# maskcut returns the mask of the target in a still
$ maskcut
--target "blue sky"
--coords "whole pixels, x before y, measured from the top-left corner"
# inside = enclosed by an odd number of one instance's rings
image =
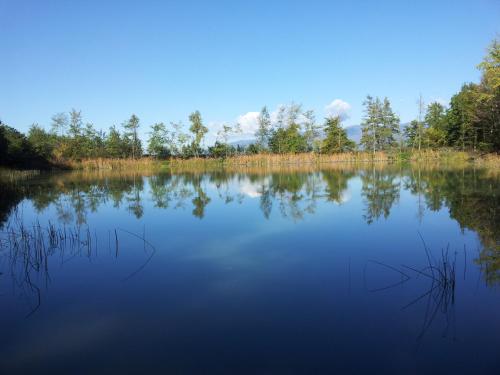
[[[235,122],[239,118],[250,130],[253,116],[265,104],[273,111],[280,105],[294,101],[316,111],[318,119],[325,117],[325,107],[337,99],[335,108],[351,106],[346,125],[359,123],[362,116],[362,101],[367,94],[388,97],[404,123],[416,116],[418,96],[421,92],[425,100],[447,100],[467,81],[478,81],[479,75],[476,66],[481,60],[489,43],[500,31],[500,0],[439,1],[187,1],[46,1],[0,0],[0,52],[0,120],[25,132],[34,121],[48,127],[53,114],[74,108],[82,110],[86,120],[105,130],[112,124],[119,124],[135,112],[141,119],[143,137],[153,122],[186,121],[190,112],[199,109],[206,124],[214,130],[223,122]]]

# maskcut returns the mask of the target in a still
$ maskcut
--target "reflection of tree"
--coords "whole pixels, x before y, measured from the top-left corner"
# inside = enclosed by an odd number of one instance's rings
[[[484,170],[464,169],[457,170],[418,171],[407,176],[409,186],[420,185],[419,189],[424,194],[427,207],[431,210],[437,210],[443,206],[448,207],[450,217],[458,222],[462,229],[469,229],[477,233],[482,245],[482,250],[476,262],[482,266],[487,283],[500,282],[500,187],[498,174],[489,174]],[[422,179],[420,183],[414,180],[418,178]]]
[[[168,208],[171,199],[170,194],[170,185],[171,175],[156,175],[150,177],[149,181],[151,198],[153,201],[155,207],[164,209]]]
[[[134,175],[133,181],[132,190],[126,198],[128,203],[128,208],[129,212],[133,213],[136,218],[139,219],[143,216],[144,210],[141,200],[141,194],[144,186],[142,177],[136,179]]]
[[[400,189],[400,184],[394,182],[396,176],[392,173],[388,171],[386,172],[373,169],[372,170],[361,173],[362,187],[362,195],[366,204],[364,217],[367,223],[370,224],[375,220],[379,219],[382,215],[387,218],[394,203],[399,199]]]
[[[204,216],[205,208],[211,200],[205,192],[201,186],[201,177],[196,177],[193,181],[194,188],[196,195],[192,201],[194,208],[192,212],[195,217],[202,219]]]
[[[274,173],[265,180],[262,181],[258,191],[261,195],[260,202],[261,209],[265,218],[269,217],[275,200],[282,216],[291,218],[294,220],[301,220],[306,213],[314,213],[316,202],[319,197],[319,185],[318,180],[320,176],[316,173],[290,173],[286,174]]]
[[[500,282],[500,213],[500,190],[499,175],[484,170],[443,168],[432,170],[414,166],[404,170],[370,168],[362,171],[337,169],[320,172],[314,171],[285,171],[265,173],[242,173],[221,171],[197,173],[159,174],[147,178],[150,196],[155,207],[163,209],[192,208],[193,215],[203,219],[207,206],[215,196],[227,204],[235,204],[243,200],[243,195],[235,190],[233,186],[249,185],[254,196],[259,198],[260,208],[265,218],[269,218],[273,209],[284,217],[299,220],[315,212],[317,204],[322,200],[339,204],[345,200],[349,179],[359,174],[362,182],[362,195],[365,204],[364,215],[366,222],[371,223],[381,217],[388,217],[393,205],[399,198],[400,186],[418,198],[418,211],[421,218],[425,210],[436,211],[446,207],[451,218],[457,221],[463,229],[467,228],[477,233],[482,245],[482,252],[476,261],[481,265],[488,283]],[[86,222],[88,213],[98,211],[100,206],[110,204],[117,208],[123,206],[139,219],[144,215],[143,198],[146,177],[128,174],[57,173],[16,182],[0,181],[0,225],[10,216],[13,208],[24,199],[29,200],[34,208],[40,212],[51,206],[55,209],[60,223],[78,225]],[[217,195],[209,196],[206,188],[209,184],[217,189]]]
[[[342,204],[344,199],[343,195],[347,189],[349,179],[353,177],[353,172],[343,171],[328,171],[323,173],[323,179],[326,184],[325,191],[327,195],[326,199],[335,203]]]
[[[23,188],[6,181],[5,182],[0,180],[0,229],[4,223],[10,215],[12,211],[23,198],[25,194],[25,192]]]
[[[272,195],[271,191],[266,185],[262,184],[259,190],[258,190],[260,194],[260,208],[263,213],[265,218],[269,219],[272,209]]]

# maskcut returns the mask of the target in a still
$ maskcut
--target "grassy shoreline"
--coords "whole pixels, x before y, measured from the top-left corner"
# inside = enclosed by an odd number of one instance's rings
[[[192,158],[188,159],[174,158],[160,160],[152,158],[128,159],[105,159],[101,158],[67,162],[65,166],[70,169],[83,170],[171,170],[190,168],[197,169],[201,168],[248,167],[299,166],[303,165],[316,166],[323,166],[329,164],[359,164],[382,163],[420,163],[424,162],[453,163],[464,163],[500,168],[500,154],[479,154],[468,152],[441,150],[437,151],[431,150],[426,150],[421,152],[405,153],[394,153],[378,152],[374,154],[363,152],[353,152],[327,155],[311,153],[291,154],[270,154],[238,155],[225,158]]]
[[[500,154],[482,154],[449,150],[425,150],[420,152],[394,152],[390,153],[382,152],[373,153],[359,152],[353,152],[327,155],[311,153],[293,154],[270,154],[238,155],[225,158],[191,158],[187,159],[173,158],[159,160],[151,157],[145,157],[138,159],[122,159],[100,158],[79,160],[59,161],[54,163],[55,169],[62,170],[91,171],[151,172],[164,171],[195,171],[229,169],[234,170],[258,169],[267,170],[283,169],[322,168],[349,166],[364,166],[374,164],[381,166],[388,164],[401,164],[406,163],[423,165],[430,164],[435,166],[464,165],[471,165],[493,169],[500,169]],[[3,174],[14,174],[31,175],[39,172],[35,170],[18,171],[14,169],[0,168]]]

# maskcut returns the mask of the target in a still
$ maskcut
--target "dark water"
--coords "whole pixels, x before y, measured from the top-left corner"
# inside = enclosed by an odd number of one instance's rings
[[[1,182],[0,221],[3,227],[0,255],[0,369],[4,372],[70,373],[149,372],[172,373],[385,373],[498,373],[500,366],[500,187],[498,173],[475,169],[388,168],[291,172],[189,173],[151,175],[83,174],[76,173],[43,175],[22,180]]]

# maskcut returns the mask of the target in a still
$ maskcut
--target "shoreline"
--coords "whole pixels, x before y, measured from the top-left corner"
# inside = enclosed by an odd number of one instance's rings
[[[355,166],[359,167],[373,164],[382,165],[409,164],[414,165],[430,164],[434,166],[447,166],[452,165],[475,166],[496,169],[500,169],[500,155],[493,153],[486,154],[449,150],[426,150],[419,152],[379,152],[375,153],[355,152],[332,154],[301,153],[295,154],[268,154],[238,155],[221,158],[202,157],[185,159],[177,158],[158,159],[150,157],[144,157],[137,159],[125,158],[121,159],[103,158],[97,158],[80,160],[52,161],[52,168],[43,169],[0,167],[5,173],[32,174],[47,171],[111,171],[134,172],[148,171],[152,172],[171,171],[189,171],[235,169],[278,169],[325,168],[332,167]]]

